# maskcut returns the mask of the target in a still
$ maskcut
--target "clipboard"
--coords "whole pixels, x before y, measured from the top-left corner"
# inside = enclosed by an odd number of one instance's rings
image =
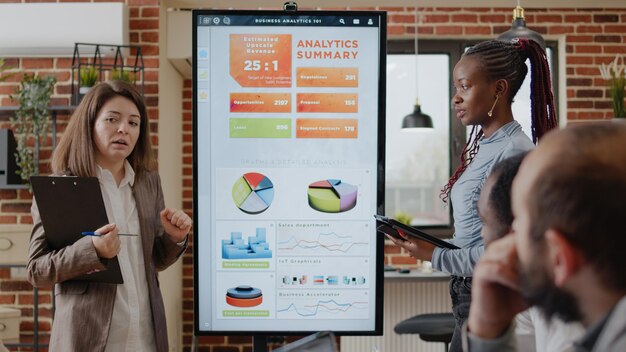
[[[436,246],[448,249],[460,249],[460,247],[436,237],[416,228],[404,224],[392,218],[389,218],[385,216],[375,214],[374,216],[376,220],[383,224],[377,225],[377,231],[398,238],[402,237],[395,231],[398,229],[402,230],[406,234],[412,236],[430,243]]]
[[[109,223],[98,179],[94,177],[54,176],[32,176],[30,180],[47,241],[51,249],[57,250],[72,244],[83,237],[81,232],[95,230]],[[106,270],[90,274],[81,275],[71,280],[85,280],[105,283],[122,284],[123,280],[117,256],[102,262],[106,265]]]

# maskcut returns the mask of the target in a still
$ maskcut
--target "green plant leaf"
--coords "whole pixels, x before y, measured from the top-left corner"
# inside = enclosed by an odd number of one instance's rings
[[[13,68],[14,67],[6,66],[6,61],[4,58],[0,58],[0,82],[4,81],[9,78],[15,75],[18,72],[7,73],[9,74],[3,74],[4,72]]]
[[[118,69],[113,69],[110,74],[111,80],[121,80],[131,84],[134,84],[136,81],[136,75],[133,71]]]
[[[11,125],[16,133],[17,147],[15,154],[19,168],[19,174],[24,181],[29,182],[30,176],[37,174],[39,169],[38,160],[38,146],[46,144],[45,143],[49,121],[49,112],[48,107],[56,78],[52,77],[42,77],[27,74],[23,77],[16,97],[11,96],[12,99],[19,98],[19,107],[14,118],[11,118]],[[28,141],[33,139],[35,147],[30,147]]]
[[[93,87],[99,79],[100,75],[98,68],[94,66],[86,66],[80,68],[79,72],[80,80],[80,87]]]

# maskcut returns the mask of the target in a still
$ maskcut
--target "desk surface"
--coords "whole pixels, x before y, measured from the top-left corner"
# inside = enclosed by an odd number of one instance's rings
[[[416,270],[412,270],[408,273],[401,273],[397,271],[385,271],[384,276],[386,281],[401,280],[412,280],[435,281],[445,281],[449,280],[450,276],[449,274],[438,271],[427,272]]]

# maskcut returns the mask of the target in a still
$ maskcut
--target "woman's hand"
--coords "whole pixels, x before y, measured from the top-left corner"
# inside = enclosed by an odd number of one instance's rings
[[[175,242],[180,242],[184,240],[191,229],[192,224],[192,220],[186,213],[181,210],[166,208],[160,212],[160,217],[162,225],[165,231],[171,238]]]
[[[91,239],[94,247],[98,256],[98,257],[108,259],[115,257],[120,251],[121,247],[121,242],[118,235],[118,230],[115,224],[108,224],[94,231],[99,236],[92,236]]]
[[[425,241],[407,235],[398,228],[397,231],[403,239],[398,239],[393,237],[389,235],[385,235],[398,246],[404,249],[408,252],[410,256],[420,260],[431,261],[435,245]]]

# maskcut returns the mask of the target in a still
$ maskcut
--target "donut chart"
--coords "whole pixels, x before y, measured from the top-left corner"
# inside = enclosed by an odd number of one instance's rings
[[[308,187],[307,194],[310,207],[318,211],[329,213],[338,213],[350,210],[356,206],[357,200],[358,190],[357,186],[346,183],[338,179],[328,179],[311,183]]]
[[[227,291],[226,296],[226,300],[227,304],[237,307],[252,307],[260,305],[263,301],[263,297],[262,292],[260,289],[245,285],[241,285],[236,287],[230,288]]]
[[[273,200],[274,194],[273,184],[270,179],[259,173],[251,172],[245,174],[238,179],[233,186],[232,191],[232,197],[235,204],[240,210],[248,214],[258,214],[263,212],[269,208]]]

